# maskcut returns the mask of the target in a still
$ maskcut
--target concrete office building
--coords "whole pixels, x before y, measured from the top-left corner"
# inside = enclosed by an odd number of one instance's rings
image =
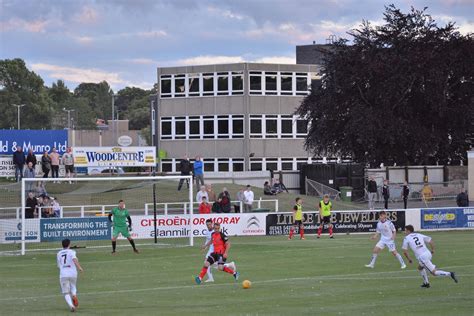
[[[297,170],[299,164],[313,162],[312,155],[304,150],[304,139],[308,131],[307,121],[293,114],[304,98],[309,92],[311,81],[320,79],[317,65],[243,63],[212,65],[158,68],[159,95],[152,104],[152,134],[155,145],[167,155],[160,166],[160,170],[166,172],[176,172],[180,160],[186,154],[192,159],[198,155],[204,157],[205,171],[209,172],[226,171]]]

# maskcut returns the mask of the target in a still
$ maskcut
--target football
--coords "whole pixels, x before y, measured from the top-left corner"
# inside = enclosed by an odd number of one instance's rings
[[[242,283],[243,288],[245,289],[249,289],[251,286],[251,282],[248,280],[244,280]]]

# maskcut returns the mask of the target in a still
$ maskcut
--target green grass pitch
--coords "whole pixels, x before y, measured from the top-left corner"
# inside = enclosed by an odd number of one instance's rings
[[[419,288],[422,280],[414,265],[408,265],[407,270],[400,270],[398,261],[385,250],[378,258],[375,269],[368,269],[363,266],[368,263],[374,242],[369,240],[367,235],[339,235],[332,241],[326,236],[319,240],[309,235],[306,240],[295,239],[288,242],[286,236],[272,237],[231,237],[232,246],[229,259],[235,261],[242,278],[236,283],[230,274],[214,271],[215,283],[195,285],[193,278],[201,269],[204,255],[198,247],[169,248],[142,247],[141,254],[135,255],[126,241],[122,241],[117,256],[111,256],[108,248],[77,250],[79,259],[85,271],[78,279],[79,314],[88,315],[280,315],[474,315],[474,231],[458,231],[453,232],[432,232],[428,234],[434,238],[436,249],[433,261],[440,269],[457,272],[460,282],[456,285],[450,278],[430,277],[432,287],[428,289]],[[46,253],[30,253],[25,256],[0,256],[0,315],[63,315],[69,313],[60,291],[54,252]],[[244,290],[240,282],[246,279],[252,280],[252,289]],[[401,233],[397,239],[397,248],[401,250]],[[198,239],[195,243],[200,245],[202,241]]]

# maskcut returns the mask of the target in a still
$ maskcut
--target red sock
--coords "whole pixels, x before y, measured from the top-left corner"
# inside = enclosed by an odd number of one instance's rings
[[[234,271],[231,269],[227,267],[224,267],[223,271],[229,273],[230,274],[234,274]]]
[[[329,228],[329,233],[331,237],[333,234],[333,229],[331,225]]]
[[[291,239],[293,236],[294,232],[294,228],[292,226],[290,229],[289,238]]]
[[[322,231],[322,227],[319,227],[318,230],[317,235],[318,233],[318,238],[320,236]]]
[[[209,268],[204,266],[201,271],[199,275],[200,278],[202,279],[207,272],[208,269]]]
[[[300,229],[300,237],[303,238],[304,238],[304,229],[302,226]]]

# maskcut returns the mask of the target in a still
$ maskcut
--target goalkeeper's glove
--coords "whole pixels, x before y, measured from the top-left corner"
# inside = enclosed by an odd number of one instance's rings
[[[128,229],[131,233],[132,229],[132,226],[130,225],[129,224]]]

